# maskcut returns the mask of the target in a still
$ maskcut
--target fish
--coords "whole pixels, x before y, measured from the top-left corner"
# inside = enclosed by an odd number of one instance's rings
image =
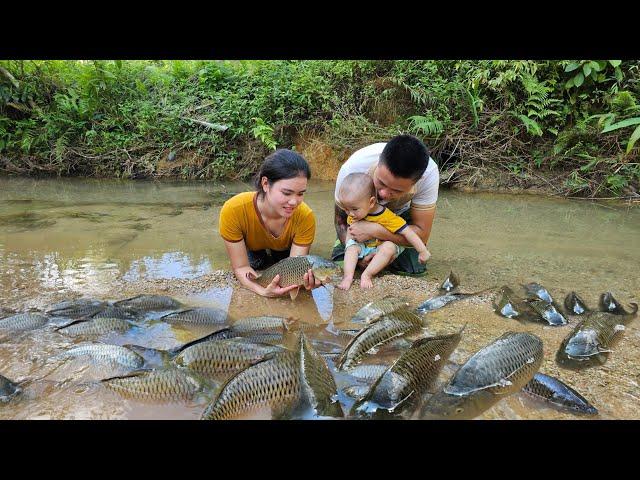
[[[509,318],[515,318],[521,315],[521,309],[518,305],[517,307],[516,304],[515,294],[511,288],[507,286],[503,286],[501,289],[502,296],[500,302],[496,305],[494,305],[495,309],[495,312],[504,317]]]
[[[182,307],[181,306],[180,302],[168,296],[160,295],[140,295],[115,302],[113,305],[125,308],[129,308],[141,312],[160,310],[170,310]]]
[[[392,313],[397,310],[403,308],[407,308],[410,304],[407,298],[389,295],[382,298],[366,304],[351,318],[351,323],[361,323],[368,324],[373,322],[385,315]]]
[[[178,401],[191,399],[203,388],[204,384],[195,374],[175,368],[168,368],[164,369],[139,370],[126,375],[113,377],[100,381],[104,386],[124,397],[142,400]]]
[[[537,312],[540,317],[546,321],[549,325],[556,326],[565,325],[568,323],[565,317],[560,313],[558,311],[552,303],[548,303],[543,300],[531,300],[527,303]]]
[[[52,309],[46,311],[46,314],[53,317],[60,317],[73,318],[88,317],[96,314],[102,311],[108,307],[108,303],[103,301],[91,299],[77,299],[79,300],[65,301],[61,302],[52,306]]]
[[[231,329],[238,334],[265,333],[281,333],[296,320],[292,317],[268,316],[259,316],[257,317],[247,317],[236,321],[231,325]]]
[[[501,399],[520,390],[531,380],[543,361],[543,341],[534,334],[519,332],[507,332],[499,338],[474,354],[462,365],[444,388],[431,397],[421,410],[420,417],[428,419],[468,419],[475,418]]]
[[[590,310],[586,305],[584,301],[573,291],[565,297],[564,304],[566,309],[570,314],[580,315]]]
[[[101,335],[113,332],[124,332],[131,328],[130,323],[125,320],[117,318],[107,318],[100,317],[87,320],[78,320],[57,329],[55,330],[64,334],[73,336],[82,335]]]
[[[601,294],[600,298],[599,305],[602,311],[611,313],[619,315],[627,315],[631,312],[627,312],[624,308],[613,296],[611,292]]]
[[[534,376],[532,380],[523,387],[522,392],[529,396],[549,404],[560,410],[569,412],[578,415],[596,415],[600,412],[593,406],[581,395],[576,391],[558,379],[548,375],[538,372]]]
[[[199,324],[199,325],[208,324],[225,324],[227,317],[227,311],[216,308],[204,307],[199,307],[175,312],[162,316],[160,319],[168,323]]]
[[[348,369],[356,365],[369,351],[387,343],[401,336],[419,332],[423,326],[423,321],[415,314],[409,310],[398,310],[390,314],[384,316],[375,322],[369,325],[358,333],[349,343],[345,348],[337,364],[337,370],[343,370]]]
[[[523,286],[526,292],[530,297],[537,298],[549,304],[553,303],[553,299],[547,290],[541,285],[537,283],[533,282]]]
[[[13,315],[0,320],[0,330],[5,330],[14,332],[18,332],[36,329],[46,325],[50,321],[47,316],[36,313],[22,313]]]
[[[416,312],[421,314],[441,308],[446,305],[454,301],[460,300],[482,292],[472,293],[461,293],[449,293],[431,298],[427,300],[420,305],[416,308]]]
[[[266,344],[257,344],[248,339],[240,338],[231,338],[212,341],[200,342],[182,350],[174,359],[174,363],[179,366],[188,368],[198,373],[210,375],[224,373],[231,373],[245,368],[263,358],[270,353],[281,351],[282,347]]]
[[[301,386],[301,398],[291,415],[298,416],[310,409],[314,417],[329,417],[340,418],[344,416],[340,403],[337,399],[337,388],[336,383],[324,359],[318,354],[302,332],[298,333],[298,353],[300,366]]]
[[[300,357],[297,351],[283,350],[268,355],[247,368],[238,372],[230,377],[220,388],[218,392],[206,408],[201,416],[202,420],[221,420],[233,418],[244,412],[263,406],[270,406],[277,417],[293,407],[300,397],[301,391]]]
[[[360,365],[344,371],[347,374],[364,381],[374,382],[384,374],[388,370],[389,366],[387,365],[371,364],[366,365]]]
[[[633,303],[634,311],[626,315],[620,315],[612,313],[596,311],[586,313],[583,319],[563,341],[556,355],[556,361],[561,366],[573,370],[578,370],[603,365],[608,359],[609,355],[625,333],[625,324],[630,322],[637,315],[638,305]]]
[[[343,390],[344,394],[348,396],[356,399],[360,399],[366,395],[370,391],[370,386],[366,385],[352,385],[347,387]]]
[[[444,292],[449,293],[458,287],[460,282],[458,277],[455,273],[451,271],[449,275],[443,282],[439,288],[440,291]]]
[[[4,376],[0,375],[0,402],[7,402],[17,395],[22,391],[21,387]]]
[[[138,354],[122,346],[98,343],[94,343],[75,347],[53,357],[54,360],[62,359],[72,357],[88,356],[94,361],[100,364],[111,366],[123,367],[129,369],[137,369],[142,367],[144,363],[144,358]]]
[[[297,284],[298,288],[289,292],[292,300],[296,298],[302,285],[304,285],[304,275],[310,269],[314,272],[314,277],[324,284],[332,282],[338,279],[342,273],[341,267],[331,261],[316,255],[314,255],[288,257],[267,268],[256,277],[258,284],[264,287],[268,286],[272,282],[276,275],[280,275],[279,286],[286,287]]]
[[[91,316],[91,318],[113,318],[126,320],[133,319],[137,316],[137,312],[133,310],[116,306],[110,305],[104,309]]]
[[[432,337],[426,337],[416,340],[374,383],[367,394],[353,405],[351,412],[354,415],[363,415],[367,416],[392,413],[397,414],[413,402],[418,401],[420,393],[426,389],[430,388],[437,378],[445,363],[460,342],[462,330],[457,333]]]

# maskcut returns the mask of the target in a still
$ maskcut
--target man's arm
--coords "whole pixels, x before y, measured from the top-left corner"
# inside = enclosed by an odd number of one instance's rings
[[[336,231],[337,236],[341,243],[344,244],[346,243],[346,235],[348,226],[347,221],[347,214],[340,208],[335,203],[335,208],[334,223]]]
[[[349,232],[356,241],[361,242],[374,238],[385,241],[390,241],[398,245],[407,246],[411,246],[404,236],[397,234],[393,234],[380,224],[364,221],[359,221],[349,227]],[[435,204],[432,208],[427,209],[419,208],[411,208],[410,213],[411,218],[409,228],[415,232],[425,244],[428,242],[435,214]]]

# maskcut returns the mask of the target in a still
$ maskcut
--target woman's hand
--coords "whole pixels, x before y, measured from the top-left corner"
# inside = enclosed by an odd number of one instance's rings
[[[303,277],[304,285],[305,289],[307,290],[311,290],[318,287],[322,285],[321,281],[315,278],[313,272],[310,268],[307,273],[305,273]]]
[[[373,238],[376,238],[375,233],[376,235],[378,224],[368,221],[362,220],[352,224],[348,228],[348,232],[351,237],[352,238],[359,243],[363,243]]]
[[[268,297],[278,297],[286,294],[295,289],[300,287],[297,285],[293,285],[286,287],[280,287],[279,284],[280,278],[279,274],[274,277],[274,278],[270,284],[264,289],[263,296]]]

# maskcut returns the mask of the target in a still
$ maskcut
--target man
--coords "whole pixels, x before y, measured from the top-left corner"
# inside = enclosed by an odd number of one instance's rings
[[[377,143],[363,148],[353,153],[340,169],[336,182],[335,197],[335,226],[338,239],[332,253],[332,261],[344,260],[345,237],[347,229],[353,239],[360,243],[373,238],[390,241],[398,245],[410,247],[403,235],[391,233],[381,225],[363,220],[347,226],[347,216],[339,206],[337,195],[343,180],[349,173],[362,172],[368,173],[373,179],[379,203],[385,206],[406,220],[410,226],[426,245],[429,238],[435,214],[439,183],[439,171],[426,146],[418,139],[409,135],[400,135],[393,138],[387,143]],[[418,254],[414,248],[406,248],[386,269],[397,273],[418,274],[424,273],[427,268],[418,261]],[[373,255],[369,255],[358,262],[358,266],[365,269]]]

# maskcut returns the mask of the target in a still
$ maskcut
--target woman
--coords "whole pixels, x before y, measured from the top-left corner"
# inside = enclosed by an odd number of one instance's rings
[[[256,192],[244,192],[234,196],[225,203],[220,212],[219,231],[224,241],[234,274],[243,286],[263,296],[274,297],[286,294],[298,286],[280,287],[278,274],[266,288],[253,281],[257,276],[256,270],[263,269],[289,256],[299,256],[308,254],[315,235],[316,221],[312,210],[302,201],[311,173],[306,160],[299,154],[290,150],[279,149],[265,159],[255,179]],[[307,291],[320,285],[310,269],[304,276],[304,285]]]

